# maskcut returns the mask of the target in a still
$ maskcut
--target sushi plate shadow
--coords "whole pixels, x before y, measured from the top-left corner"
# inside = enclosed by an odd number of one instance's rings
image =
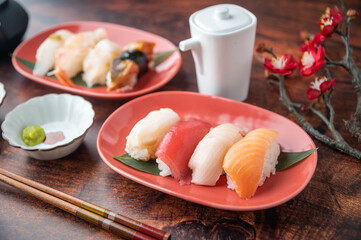
[[[124,154],[126,138],[135,124],[150,112],[162,108],[170,108],[177,112],[182,119],[196,118],[210,123],[215,126],[224,123],[234,123],[245,127],[251,130],[263,127],[277,130],[279,134],[278,140],[282,151],[293,152],[303,151],[315,148],[315,144],[307,133],[299,126],[285,117],[264,109],[248,104],[224,98],[205,95],[191,92],[171,91],[165,91],[142,96],[123,105],[110,115],[101,128],[97,138],[97,149],[103,161],[112,169],[118,173],[141,184],[188,201],[215,208],[236,211],[249,211],[265,209],[277,206],[291,199],[300,193],[307,185],[313,176],[317,163],[317,151],[312,154],[304,160],[291,168],[278,172],[267,179],[263,185],[258,188],[254,196],[249,199],[240,199],[235,191],[228,189],[226,177],[222,175],[215,186],[203,186],[194,184],[180,185],[174,178],[157,176],[134,169],[112,158]]]
[[[21,43],[14,51],[12,59],[12,63],[14,67],[20,74],[29,79],[39,83],[45,85],[72,93],[92,97],[107,99],[123,99],[136,97],[156,90],[168,83],[178,72],[182,62],[180,52],[176,51],[164,61],[155,67],[154,71],[149,72],[140,78],[133,90],[125,92],[111,91],[107,91],[107,87],[103,86],[90,88],[83,86],[77,85],[73,87],[61,84],[57,79],[45,76],[37,76],[33,74],[31,69],[22,64],[17,58],[24,59],[31,62],[35,62],[36,51],[42,42],[51,34],[60,29],[66,29],[74,33],[86,31],[92,31],[98,28],[104,28],[108,34],[108,39],[116,43],[122,47],[132,42],[146,39],[146,40],[156,43],[154,51],[156,53],[175,50],[177,47],[168,40],[160,36],[142,30],[120,25],[110,23],[86,21],[81,21],[77,22],[70,22],[57,25],[44,30]]]

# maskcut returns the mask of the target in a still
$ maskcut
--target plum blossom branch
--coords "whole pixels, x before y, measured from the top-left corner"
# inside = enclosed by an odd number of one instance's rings
[[[357,104],[355,113],[352,115],[350,120],[346,121],[346,126],[353,136],[355,136],[361,143],[361,71],[356,65],[352,56],[352,49],[349,43],[349,35],[351,22],[358,17],[358,12],[352,9],[347,10],[341,0],[337,0],[341,4],[342,11],[336,8],[330,9],[326,9],[319,22],[321,32],[313,35],[303,32],[302,36],[305,43],[301,47],[302,55],[298,64],[292,56],[286,54],[278,56],[274,53],[272,49],[264,44],[260,44],[256,50],[258,53],[269,53],[273,58],[264,58],[264,68],[278,80],[271,79],[270,82],[279,87],[280,100],[295,117],[302,128],[307,132],[318,140],[329,146],[356,158],[361,159],[361,152],[349,145],[338,131],[334,125],[335,115],[335,111],[331,103],[334,87],[336,80],[332,78],[328,67],[341,67],[345,69],[351,77],[357,97]],[[284,82],[286,75],[290,75],[298,67],[302,77],[307,77],[312,75],[322,67],[326,67],[327,77],[316,77],[314,82],[312,82],[306,92],[310,103],[306,106],[300,103],[294,102],[288,97]],[[343,59],[339,61],[334,61],[327,56],[324,43],[327,39],[332,37],[333,33],[339,35],[345,45],[346,53]],[[332,135],[332,138],[326,135],[321,133],[310,124],[305,117],[301,114],[302,110],[307,110],[322,120]],[[319,109],[320,105],[315,105],[316,100],[322,104],[328,115],[323,114]],[[341,29],[345,26],[344,33]],[[342,13],[348,17],[342,17]]]

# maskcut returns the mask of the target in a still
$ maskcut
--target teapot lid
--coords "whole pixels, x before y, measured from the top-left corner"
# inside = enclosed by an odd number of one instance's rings
[[[221,4],[208,7],[195,13],[191,17],[193,23],[203,30],[210,33],[226,34],[247,26],[253,22],[252,13],[241,7],[233,4]]]

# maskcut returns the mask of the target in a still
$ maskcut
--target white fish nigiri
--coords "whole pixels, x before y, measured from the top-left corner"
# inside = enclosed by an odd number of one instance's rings
[[[125,151],[132,157],[138,160],[148,161],[152,158],[155,158],[155,153],[159,144],[164,136],[170,128],[180,120],[180,118],[176,112],[169,108],[162,108],[159,110],[153,111],[149,113],[146,117],[137,122],[127,137],[127,139]]]
[[[43,76],[54,67],[55,62],[55,58],[57,50],[62,47],[66,39],[72,35],[74,34],[69,31],[64,29],[57,31],[49,36],[48,38],[43,41],[37,50],[36,55],[36,61],[33,73],[35,75]]]
[[[86,83],[89,88],[96,84],[100,84],[105,85],[106,81],[106,76],[110,68],[112,60],[116,58],[122,51],[120,47],[115,43],[107,39],[102,39],[104,40],[99,41],[95,47],[90,50],[83,63],[83,69],[84,73],[83,75],[83,79]]]
[[[64,44],[57,52],[55,60],[55,68],[54,73],[60,82],[66,85],[72,85],[72,81],[70,79],[82,71],[83,67],[83,62],[85,58],[88,54],[91,49],[101,40],[106,38],[108,36],[104,28],[99,28],[93,31],[81,32],[68,37]]]
[[[214,186],[223,172],[222,166],[224,157],[229,148],[236,142],[241,139],[244,134],[244,130],[236,125],[230,123],[226,123],[217,126],[210,131],[198,144],[188,164],[188,165],[192,170],[192,180],[191,182],[196,184]]]

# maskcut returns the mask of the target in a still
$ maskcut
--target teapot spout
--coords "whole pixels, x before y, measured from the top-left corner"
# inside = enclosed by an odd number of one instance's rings
[[[185,51],[192,50],[193,57],[195,62],[197,73],[198,74],[202,75],[203,73],[203,64],[201,50],[201,44],[198,40],[194,38],[190,38],[182,41],[179,44],[179,48],[181,51]]]
[[[194,50],[198,45],[199,47],[199,41],[193,38],[188,39],[184,40],[179,43],[179,49],[182,51]]]

